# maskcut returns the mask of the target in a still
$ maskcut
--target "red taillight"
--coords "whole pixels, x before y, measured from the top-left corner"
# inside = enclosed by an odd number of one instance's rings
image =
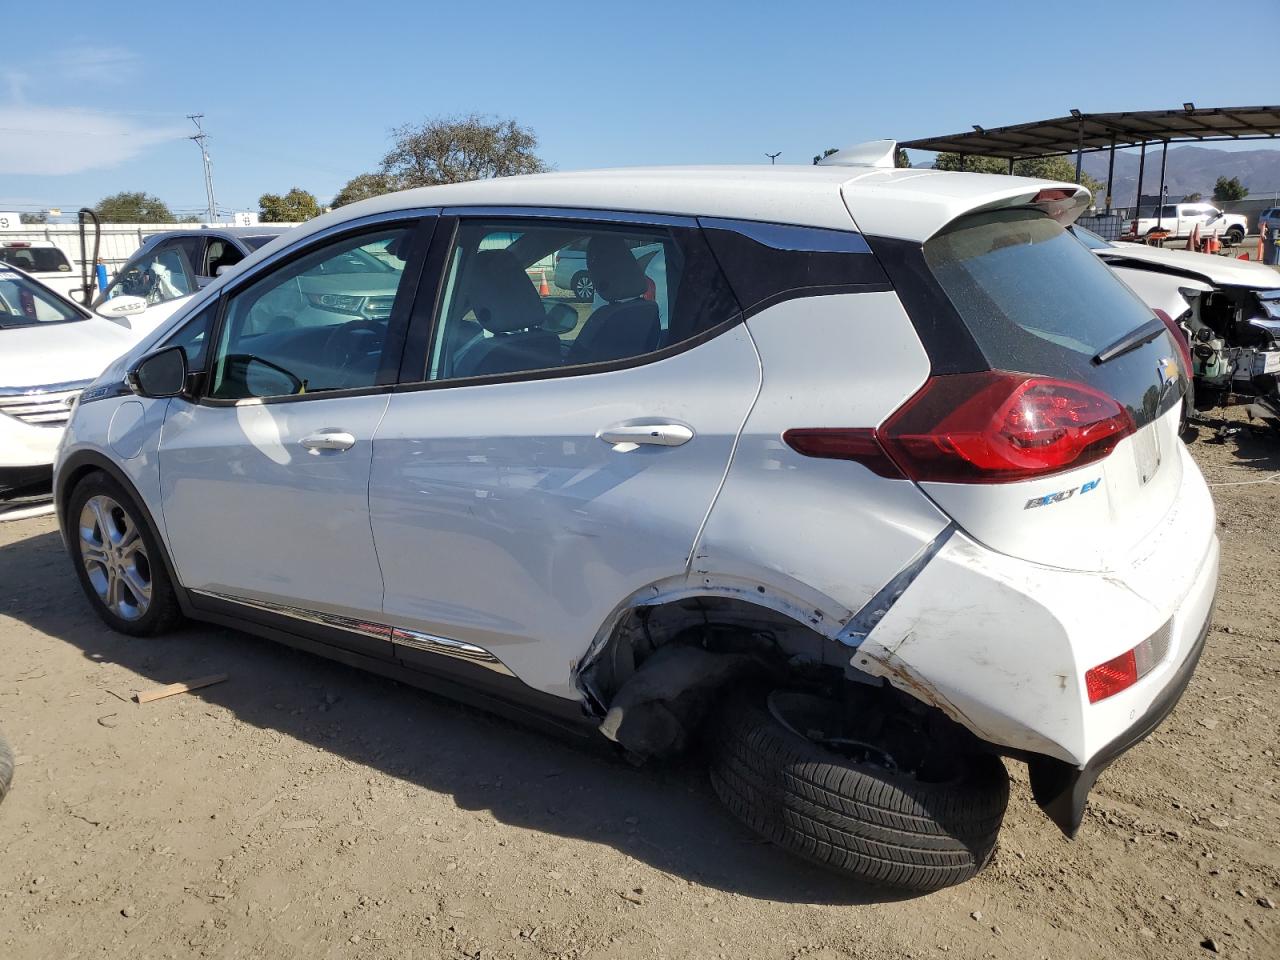
[[[1095,703],[1122,691],[1136,683],[1139,678],[1135,650],[1130,650],[1120,656],[1094,667],[1086,672],[1085,681],[1090,703]]]
[[[802,455],[819,458],[851,460],[862,463],[878,475],[889,478],[902,479],[904,475],[887,455],[877,439],[875,431],[870,428],[802,428],[787,430],[783,435],[783,441]]]
[[[876,431],[881,447],[909,478],[921,482],[996,483],[1026,479],[1082,466],[1107,456],[1122,438],[1136,431],[1132,415],[1110,396],[1083,384],[1002,371],[934,376]]]
[[[1188,338],[1180,326],[1163,309],[1155,308],[1154,313],[1167,327],[1179,350],[1180,355],[1183,361],[1183,371],[1185,376],[1189,378],[1192,376],[1192,358]]]

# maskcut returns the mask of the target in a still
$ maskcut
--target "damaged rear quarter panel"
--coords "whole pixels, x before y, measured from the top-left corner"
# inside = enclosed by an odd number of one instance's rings
[[[881,478],[860,463],[800,456],[781,441],[784,430],[807,427],[874,427],[916,391],[929,374],[929,359],[895,293],[871,292],[800,298],[777,304],[748,319],[747,325],[762,358],[762,390],[745,424],[730,469],[693,552],[689,575],[690,588],[743,592],[743,598],[770,605],[829,637],[947,526],[948,520],[910,481]]]

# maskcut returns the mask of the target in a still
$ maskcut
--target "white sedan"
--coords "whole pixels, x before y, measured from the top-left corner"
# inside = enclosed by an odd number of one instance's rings
[[[15,267],[0,264],[0,505],[48,491],[54,453],[71,411],[71,403],[81,388],[155,326],[141,321],[148,306],[140,297],[120,297],[103,306],[101,313],[92,313]]]

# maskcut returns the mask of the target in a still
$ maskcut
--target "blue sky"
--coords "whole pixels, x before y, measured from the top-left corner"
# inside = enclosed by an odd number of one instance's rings
[[[142,2],[126,6],[44,0],[0,5],[0,210],[55,206],[69,211],[120,190],[146,190],[186,213],[204,209],[202,172],[187,113],[203,112],[220,207],[255,210],[258,195],[299,186],[327,201],[349,177],[375,168],[389,143],[389,128],[435,115],[473,112],[514,118],[537,131],[542,157],[558,169],[661,163],[766,162],[764,152],[782,151],[778,162],[807,162],[822,148],[882,137],[905,139],[1065,114],[1072,107],[1093,111],[1246,104],[1275,101],[1275,57],[1255,75],[1254,38],[1280,36],[1280,2],[1244,0],[1230,4],[1233,29],[1226,37],[1203,30],[1212,9],[1201,3],[1135,0],[1057,4],[998,2],[719,2],[475,3],[228,0],[198,5]],[[1205,52],[1194,69],[1182,68],[1176,37]]]

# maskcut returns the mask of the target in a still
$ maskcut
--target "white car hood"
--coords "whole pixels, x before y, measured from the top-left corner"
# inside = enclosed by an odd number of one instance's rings
[[[1111,248],[1095,251],[1102,257],[1110,262],[1123,258],[1179,272],[1195,274],[1218,286],[1236,286],[1257,289],[1269,289],[1280,288],[1280,273],[1268,265],[1237,260],[1233,258],[1182,250],[1158,248],[1142,244],[1126,243],[1114,243]]]
[[[103,318],[94,317],[79,321],[0,329],[0,387],[32,387],[89,381],[97,377],[112,361],[130,348],[137,338],[131,331]]]

